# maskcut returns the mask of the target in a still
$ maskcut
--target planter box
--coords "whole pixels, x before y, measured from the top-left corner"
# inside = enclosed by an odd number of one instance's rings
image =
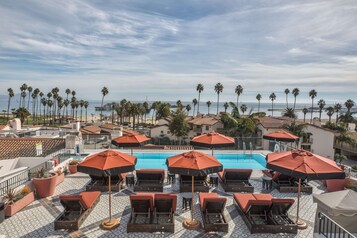
[[[326,183],[328,192],[332,192],[344,190],[347,183],[347,179],[335,179],[331,180],[326,180]]]
[[[36,191],[37,198],[44,198],[53,195],[55,191],[57,180],[58,175],[56,173],[55,175],[49,178],[33,178],[32,180],[35,187]]]
[[[72,174],[77,173],[77,165],[68,165],[69,170],[71,173]]]
[[[64,180],[64,173],[60,174],[62,175],[57,176],[56,186],[63,182]]]
[[[35,192],[31,192],[21,199],[13,204],[14,205],[7,205],[5,209],[5,215],[6,217],[10,217],[17,213],[17,212],[21,210],[25,207],[31,203],[35,200],[34,193]]]

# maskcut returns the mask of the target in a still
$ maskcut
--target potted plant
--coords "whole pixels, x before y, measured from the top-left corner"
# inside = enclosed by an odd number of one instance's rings
[[[24,186],[21,191],[16,191],[13,189],[8,190],[3,197],[3,199],[5,206],[5,215],[6,217],[10,217],[12,216],[25,207],[34,201],[35,197],[34,198],[34,193],[28,186]]]
[[[79,163],[79,161],[77,160],[71,160],[69,163],[68,167],[71,173],[72,174],[77,173],[77,166]]]
[[[58,168],[55,172],[57,173],[57,178],[56,185],[57,185],[63,182],[64,180],[64,173],[62,172],[62,168]]]
[[[356,184],[351,181],[350,181],[346,184],[345,188],[348,189],[350,189],[356,191],[357,193],[357,184]]]
[[[47,170],[44,168],[42,168],[32,174],[32,180],[36,190],[37,197],[40,198],[51,196],[54,194],[56,186],[57,178],[58,177],[57,173],[51,173]]]

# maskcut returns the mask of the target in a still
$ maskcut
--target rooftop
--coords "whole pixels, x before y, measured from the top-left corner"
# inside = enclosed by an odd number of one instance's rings
[[[119,218],[121,225],[113,231],[105,231],[100,229],[99,225],[103,219],[107,218],[108,214],[108,193],[102,193],[100,201],[84,222],[78,232],[70,232],[62,230],[54,231],[54,219],[64,210],[59,200],[59,195],[64,194],[71,194],[80,192],[84,190],[86,185],[89,181],[89,176],[81,173],[71,174],[66,176],[64,182],[57,186],[54,196],[39,200],[36,200],[24,209],[13,216],[5,220],[0,226],[0,235],[3,234],[7,237],[116,237],[163,237],[167,236],[174,237],[207,237],[202,229],[197,231],[191,231],[182,228],[182,220],[190,216],[190,210],[181,210],[182,198],[182,194],[179,193],[178,182],[172,186],[165,183],[164,192],[169,192],[176,193],[178,197],[177,209],[175,219],[175,233],[156,234],[148,233],[126,233],[126,228],[130,215],[130,208],[129,195],[133,192],[125,188],[119,192],[113,193],[112,200],[112,210],[114,218]],[[220,186],[211,190],[217,192],[221,196],[225,196],[227,200],[225,212],[229,225],[229,233],[216,233],[216,237],[252,237],[242,218],[233,204],[232,193],[225,193]],[[308,194],[302,194],[300,215],[309,224],[307,229],[298,231],[298,235],[287,235],[283,237],[291,237],[308,238],[313,237],[313,230],[316,208],[316,204],[313,203],[312,195]],[[251,181],[257,193],[262,192],[261,171],[254,170]],[[292,198],[296,200],[296,194],[288,193],[280,193],[275,189],[270,193],[275,197]],[[322,193],[324,187],[318,182],[310,182],[314,189],[315,194]],[[202,222],[202,218],[199,209],[196,192],[196,201],[194,217]],[[282,234],[257,234],[253,237],[277,238],[282,236]],[[294,219],[296,212],[296,202],[289,212],[290,218]]]

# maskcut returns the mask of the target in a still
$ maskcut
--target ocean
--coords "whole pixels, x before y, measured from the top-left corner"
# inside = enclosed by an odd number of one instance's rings
[[[101,107],[101,100],[89,100],[88,117],[92,114],[99,115],[100,111],[95,111],[95,107]],[[239,102],[239,105],[246,104],[248,108],[247,112],[244,113],[247,114],[251,111],[252,112],[258,112],[258,102]],[[274,111],[273,115],[278,116],[282,115],[283,111],[286,107],[286,103],[274,103]],[[311,107],[311,103],[296,103],[296,109],[299,120],[303,118],[303,114],[301,111],[304,107],[309,108]],[[0,111],[2,112],[7,110],[8,97],[4,95],[0,95]],[[260,107],[260,112],[266,112],[267,115],[272,115],[272,112],[268,110],[272,107],[271,103],[261,102]],[[10,109],[19,107],[19,96],[17,95],[11,99]],[[204,114],[208,114],[208,108],[205,102],[200,102],[200,113]],[[209,110],[210,114],[215,114],[217,110],[217,103],[212,101],[212,105],[211,105]],[[190,103],[192,109],[189,113],[189,115],[193,115],[193,106],[192,102],[184,101],[181,103],[185,106]],[[219,102],[219,111],[224,111],[224,102]],[[322,119],[329,119],[324,110],[322,113]],[[177,103],[173,101],[168,101],[171,105],[175,105]],[[314,113],[314,117],[318,117],[319,113],[315,111]],[[305,116],[308,120],[310,117],[310,112]],[[103,114],[111,115],[111,112],[103,112]],[[293,103],[289,103],[289,107],[293,107]],[[229,107],[227,110],[229,113],[232,109]],[[105,99],[104,104],[112,101],[106,101]],[[68,109],[69,113],[71,111],[70,106]],[[335,114],[331,117],[335,119]],[[317,107],[317,104],[315,103],[314,107]],[[331,105],[326,105],[325,108],[329,106]],[[30,104],[30,108],[32,108],[31,103]],[[150,104],[153,102],[149,102],[149,106]],[[196,107],[196,113],[197,111],[197,105]],[[151,111],[149,114],[151,115]],[[26,102],[27,105],[27,99]]]

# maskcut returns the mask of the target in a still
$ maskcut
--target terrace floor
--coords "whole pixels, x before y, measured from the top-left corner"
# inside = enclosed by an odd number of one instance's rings
[[[182,227],[182,221],[186,218],[190,216],[190,210],[181,210],[182,196],[179,192],[178,183],[173,185],[166,184],[163,192],[172,192],[178,194],[177,209],[175,219],[175,233],[126,233],[126,226],[130,217],[129,195],[132,191],[124,188],[121,192],[113,193],[112,200],[112,205],[114,217],[119,218],[121,224],[117,229],[110,231],[105,231],[98,228],[101,221],[108,217],[108,193],[102,193],[100,201],[82,225],[80,230],[76,232],[69,232],[64,230],[54,231],[54,219],[64,210],[57,197],[62,194],[69,194],[81,192],[85,189],[85,185],[89,182],[89,176],[81,173],[66,176],[64,182],[58,185],[54,196],[35,201],[17,214],[0,224],[0,237],[12,238],[15,237],[300,237],[313,237],[313,229],[315,217],[316,207],[312,200],[312,195],[306,194],[302,194],[301,201],[301,217],[308,223],[308,228],[304,230],[300,230],[297,235],[279,234],[262,234],[252,235],[233,204],[233,198],[231,193],[225,193],[220,186],[211,190],[227,198],[227,202],[225,213],[229,223],[229,233],[215,233],[205,234],[203,230],[193,231],[187,230]],[[255,193],[265,192],[262,190],[261,171],[255,170],[251,179],[251,183],[255,188]],[[275,197],[280,197],[296,199],[297,194],[287,193],[280,193],[276,189],[270,192]],[[325,188],[318,182],[313,182],[309,182],[313,186],[314,194],[319,194],[323,192]],[[196,193],[195,218],[202,221]],[[296,202],[289,212],[291,218],[294,219],[296,214]]]

